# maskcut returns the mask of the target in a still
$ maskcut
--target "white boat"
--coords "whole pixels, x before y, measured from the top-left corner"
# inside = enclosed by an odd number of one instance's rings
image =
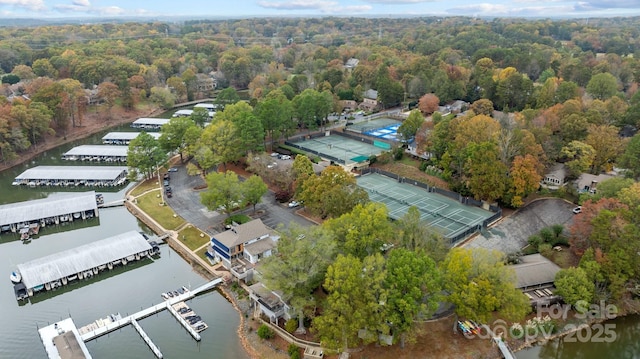
[[[20,283],[22,279],[20,273],[15,271],[11,273],[10,278],[11,282],[15,284]]]

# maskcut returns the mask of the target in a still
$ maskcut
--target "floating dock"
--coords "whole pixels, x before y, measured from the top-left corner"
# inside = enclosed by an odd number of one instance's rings
[[[30,187],[43,186],[77,187],[82,186],[107,187],[113,187],[123,185],[127,183],[127,173],[128,168],[124,166],[38,166],[25,171],[15,178],[13,185],[25,185]]]
[[[105,135],[102,139],[103,144],[108,145],[129,145],[130,141],[136,138],[141,132],[110,132]],[[148,133],[157,140],[160,138],[160,133]]]
[[[51,290],[75,280],[91,277],[106,269],[110,270],[119,265],[125,265],[129,262],[137,261],[159,250],[157,246],[153,247],[140,232],[130,231],[125,233],[54,254],[30,261],[17,266],[19,274],[21,275],[23,284],[29,297],[42,290]]]
[[[127,158],[128,147],[124,146],[93,145],[92,145],[81,145],[73,148],[62,155],[62,160],[77,161],[104,162],[126,162]]]
[[[77,359],[81,358],[88,359],[92,358],[73,321],[70,317],[52,325],[39,329],[38,331],[46,351],[49,358],[62,359]]]
[[[42,227],[49,225],[58,224],[79,219],[85,219],[99,216],[96,200],[96,195],[94,191],[80,193],[67,193],[36,200],[15,203],[4,205],[0,205],[0,232],[11,232],[15,233],[24,227],[36,224]]]
[[[131,318],[131,323],[132,325],[140,335],[145,342],[149,347],[157,358],[162,359],[163,355],[159,349],[151,340],[146,333],[138,323],[135,319]]]
[[[207,329],[208,325],[202,321],[198,321],[193,323],[189,322],[191,316],[196,316],[198,315],[188,307],[186,303],[182,302],[178,302],[168,307],[169,310],[174,317],[179,321],[197,342],[201,340],[199,333]]]
[[[133,128],[147,130],[152,130],[159,131],[163,125],[169,122],[169,119],[155,118],[140,118],[136,120],[131,124],[132,129]]]
[[[218,278],[193,290],[186,291],[163,302],[123,318],[119,314],[110,316],[103,319],[99,319],[88,325],[78,329],[70,318],[66,319],[43,328],[39,329],[39,334],[47,352],[48,358],[52,359],[79,358],[92,358],[86,348],[85,343],[89,341],[116,330],[130,324],[136,325],[138,320],[159,312],[169,308],[176,310],[171,307],[194,297],[200,293],[208,291],[223,282],[222,278]],[[58,348],[63,348],[52,344],[60,334],[58,332],[61,327],[66,332],[70,331],[74,333],[79,347],[83,348],[82,351],[86,353],[85,356],[63,356],[60,352]],[[157,347],[138,325],[136,328],[157,357],[162,359],[162,354]]]

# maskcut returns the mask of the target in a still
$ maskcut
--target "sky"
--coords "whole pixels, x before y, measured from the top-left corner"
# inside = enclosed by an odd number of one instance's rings
[[[134,16],[139,17],[189,16],[199,18],[278,16],[381,16],[389,17],[398,16],[468,16],[491,17],[541,17],[545,18],[566,17],[585,18],[589,17],[640,16],[640,0],[495,0],[491,2],[480,0],[207,0],[0,0],[0,18],[41,18],[126,17]]]

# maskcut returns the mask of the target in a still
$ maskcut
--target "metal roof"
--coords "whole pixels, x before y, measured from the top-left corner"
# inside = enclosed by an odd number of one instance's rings
[[[126,157],[127,155],[128,147],[124,146],[97,145],[96,145],[82,145],[73,148],[62,155],[65,156],[98,156],[121,157]]]
[[[15,178],[17,180],[114,180],[127,171],[127,167],[123,166],[38,166],[25,171]]]
[[[169,122],[169,119],[157,118],[140,118],[136,120],[131,124],[138,125],[163,125]]]
[[[137,137],[141,132],[110,132],[103,136],[102,139],[103,141],[108,140],[112,141],[117,140],[129,140],[129,141]],[[155,132],[154,133],[150,133],[148,134],[157,139],[160,137],[160,133]]]
[[[561,270],[556,264],[539,254],[533,254],[520,257],[521,263],[510,266],[515,272],[517,280],[517,288],[524,288],[546,284],[554,282],[556,273]]]
[[[72,193],[50,197],[43,199],[0,205],[0,226],[39,220],[45,218],[91,210],[97,210],[97,205],[94,191],[79,193]]]
[[[130,231],[125,233],[43,257],[18,265],[17,267],[27,288],[31,288],[88,270],[150,249],[152,247],[138,231]]]

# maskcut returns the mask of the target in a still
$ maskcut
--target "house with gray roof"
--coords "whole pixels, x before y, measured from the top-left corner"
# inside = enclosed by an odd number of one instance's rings
[[[548,305],[559,301],[561,298],[555,294],[555,290],[554,283],[556,274],[560,271],[560,267],[545,257],[540,254],[533,254],[520,257],[520,263],[511,266],[515,273],[516,277],[516,287],[521,290],[528,297],[532,304]]]
[[[275,248],[279,237],[258,218],[249,222],[238,225],[234,225],[227,231],[213,235],[211,239],[211,246],[207,254],[217,262],[222,262],[225,268],[229,269],[234,276],[239,279],[247,279],[247,277],[252,275],[252,271],[255,266],[262,258],[270,256]]]
[[[275,291],[273,291],[260,282],[259,282],[249,286],[249,295],[254,311],[254,317],[258,317],[262,314],[268,317],[271,323],[277,323],[278,318],[282,317],[286,320],[291,319],[290,308],[282,298],[282,293]]]
[[[568,169],[566,167],[563,163],[556,163],[544,174],[543,184],[544,184],[553,188],[557,188],[562,186],[565,184],[568,173]]]

